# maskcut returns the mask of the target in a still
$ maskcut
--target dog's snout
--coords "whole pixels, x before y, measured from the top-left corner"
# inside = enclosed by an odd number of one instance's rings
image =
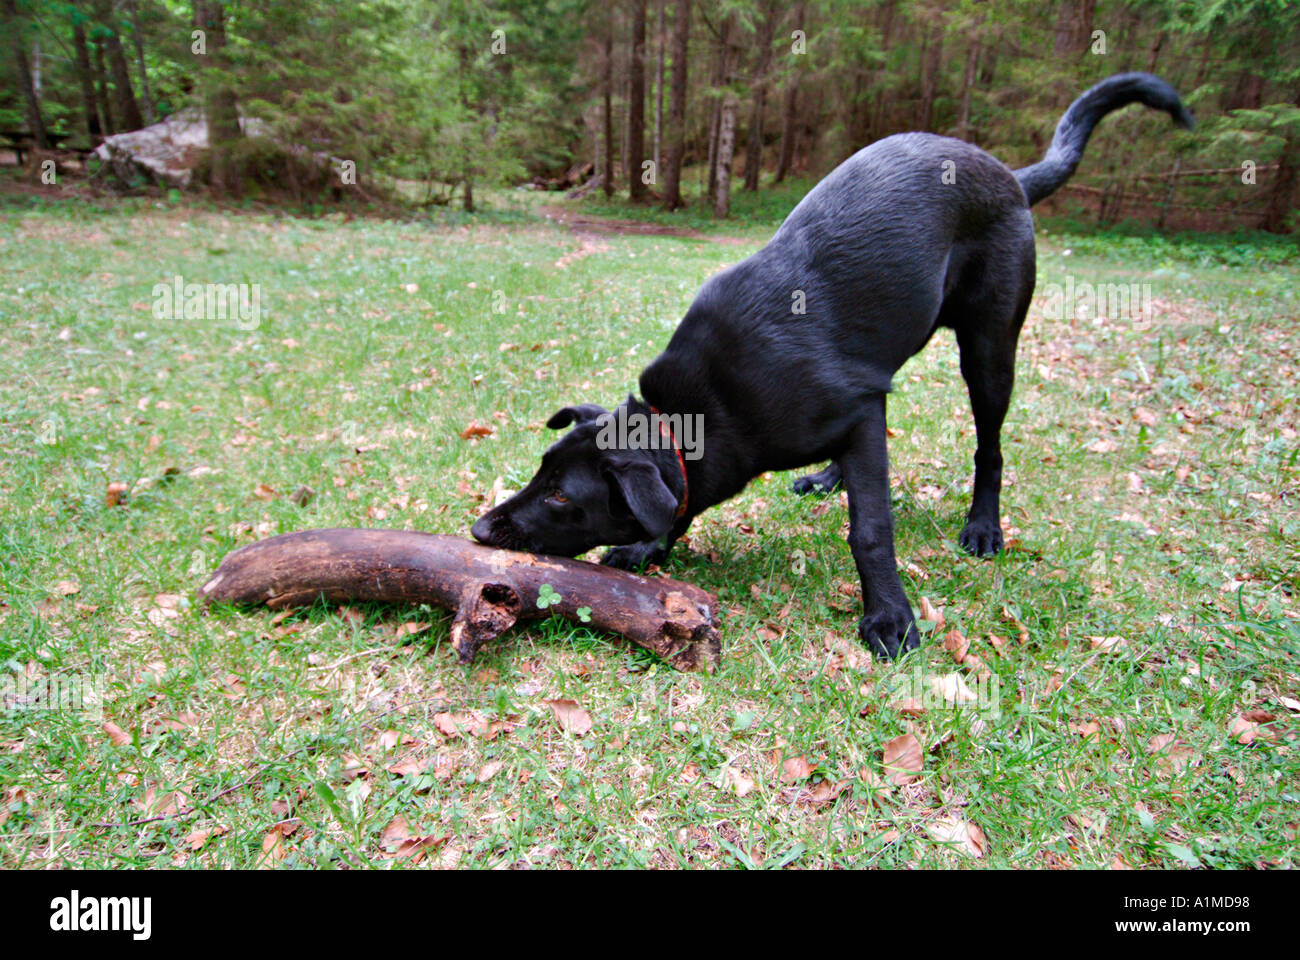
[[[473,525],[471,529],[471,533],[474,538],[481,543],[490,546],[491,542],[493,523],[493,519],[491,514],[487,514],[477,520]]]

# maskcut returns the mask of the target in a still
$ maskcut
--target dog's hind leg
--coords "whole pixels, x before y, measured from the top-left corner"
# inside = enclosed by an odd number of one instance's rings
[[[824,470],[808,474],[798,478],[792,483],[792,489],[794,493],[801,496],[810,493],[831,493],[840,486],[842,479],[842,471],[838,461],[831,461]]]
[[[848,450],[839,460],[849,501],[850,531],[848,540],[861,580],[865,615],[859,625],[860,636],[876,655],[894,657],[918,646],[919,638],[912,612],[897,571],[890,506],[890,493],[885,414],[886,405],[883,393],[868,401],[865,419],[854,429]]]
[[[955,308],[961,312],[961,320],[955,325],[960,354],[961,370],[967,385],[973,411],[977,440],[972,504],[959,543],[969,552],[979,556],[993,556],[1003,549],[1003,538],[1000,519],[1000,496],[1003,460],[1000,444],[1000,432],[1008,408],[1013,387],[1016,345],[1033,290],[1034,265],[1031,245],[1026,265],[1022,260],[1019,283],[1012,276],[1007,284],[1016,293],[1000,292],[986,286],[987,296],[976,303],[967,298]]]

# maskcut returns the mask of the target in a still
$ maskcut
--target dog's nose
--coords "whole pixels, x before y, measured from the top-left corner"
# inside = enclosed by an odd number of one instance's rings
[[[492,522],[489,516],[486,515],[482,517],[472,526],[471,531],[472,536],[481,543],[490,546],[491,542]]]

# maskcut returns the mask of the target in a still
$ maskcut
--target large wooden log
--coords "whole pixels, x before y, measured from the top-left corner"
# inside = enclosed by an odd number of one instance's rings
[[[557,615],[622,635],[662,657],[679,670],[714,670],[720,660],[720,642],[715,623],[716,599],[704,590],[669,579],[653,579],[586,562],[491,548],[456,537],[400,530],[339,528],[302,531],[269,538],[230,552],[199,591],[200,602],[263,603],[272,608],[308,605],[319,599],[437,605],[455,611],[450,637],[463,663],[471,661],[479,647],[520,621]],[[546,586],[550,605],[537,606]]]

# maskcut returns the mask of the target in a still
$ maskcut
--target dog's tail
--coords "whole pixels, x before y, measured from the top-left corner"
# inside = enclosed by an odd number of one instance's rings
[[[1115,75],[1093,86],[1074,101],[1058,123],[1052,142],[1043,160],[1014,172],[1031,205],[1049,196],[1067,181],[1077,168],[1093,128],[1105,115],[1132,102],[1140,102],[1151,108],[1166,111],[1182,128],[1191,129],[1195,123],[1174,89],[1164,81],[1148,73],[1134,72]]]

